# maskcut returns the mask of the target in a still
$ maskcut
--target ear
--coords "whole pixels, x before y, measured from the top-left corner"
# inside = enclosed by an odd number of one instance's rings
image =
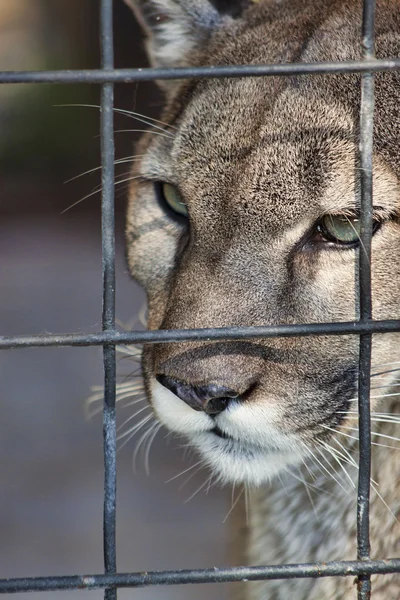
[[[201,49],[212,31],[219,26],[222,20],[227,18],[221,13],[207,0],[125,0],[132,9],[147,35],[147,50],[151,64],[156,67],[165,67],[188,66],[190,62],[190,55],[197,49]]]

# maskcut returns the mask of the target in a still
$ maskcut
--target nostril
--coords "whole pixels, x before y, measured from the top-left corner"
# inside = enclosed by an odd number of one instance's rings
[[[232,389],[212,383],[207,385],[194,385],[159,373],[156,377],[157,381],[172,392],[192,408],[198,411],[202,411],[212,416],[219,414],[224,411],[232,400],[238,398],[239,394]]]

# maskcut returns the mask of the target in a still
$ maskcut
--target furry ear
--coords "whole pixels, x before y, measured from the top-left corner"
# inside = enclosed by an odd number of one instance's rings
[[[124,0],[132,9],[147,35],[147,50],[151,64],[156,67],[165,67],[188,66],[188,58],[191,53],[205,43],[211,31],[216,28],[224,17],[208,0]]]

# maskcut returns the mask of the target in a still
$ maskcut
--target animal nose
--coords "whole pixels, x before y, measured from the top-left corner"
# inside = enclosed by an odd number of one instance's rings
[[[202,385],[192,385],[165,375],[161,374],[155,376],[157,381],[172,392],[192,408],[197,411],[203,411],[207,414],[213,416],[217,415],[224,411],[232,400],[239,397],[239,394],[234,390],[214,384]]]

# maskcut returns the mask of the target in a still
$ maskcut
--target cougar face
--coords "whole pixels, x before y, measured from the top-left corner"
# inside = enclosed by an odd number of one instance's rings
[[[171,329],[346,321],[358,318],[358,276],[360,193],[358,153],[359,81],[358,75],[320,77],[250,78],[177,81],[166,83],[167,107],[163,118],[142,141],[139,150],[143,156],[134,167],[127,222],[127,247],[130,271],[148,294],[148,328]],[[346,414],[357,393],[359,343],[358,336],[322,336],[312,337],[147,345],[143,354],[143,370],[149,400],[159,420],[171,430],[186,437],[221,480],[259,484],[308,455],[319,440],[327,439],[345,424]],[[149,55],[157,66],[261,63],[358,59],[359,55],[361,11],[360,2],[292,1],[251,3],[247,8],[235,3],[235,16],[221,12],[204,0],[152,0],[134,5],[149,37]],[[381,74],[376,77],[376,114],[374,160],[373,315],[376,319],[399,318],[400,276],[400,163],[398,145],[400,130],[400,80],[398,74]],[[377,57],[400,55],[400,23],[397,1],[377,1]],[[374,335],[373,361],[380,387],[389,388],[396,373],[379,374],[379,365],[400,359],[398,339],[395,334]]]

